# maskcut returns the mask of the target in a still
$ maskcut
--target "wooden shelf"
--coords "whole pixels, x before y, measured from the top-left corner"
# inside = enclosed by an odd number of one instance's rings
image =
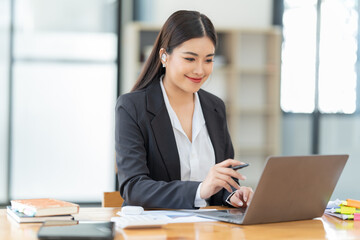
[[[253,67],[254,68],[245,68],[237,67],[236,69],[236,73],[239,74],[257,75],[263,75],[270,74],[266,67],[260,68],[261,67],[257,68]]]

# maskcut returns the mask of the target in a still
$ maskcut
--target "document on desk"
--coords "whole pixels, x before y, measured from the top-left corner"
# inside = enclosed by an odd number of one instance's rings
[[[200,222],[208,222],[215,221],[217,220],[208,219],[196,216],[196,211],[205,211],[203,210],[194,210],[190,212],[191,211],[178,211],[172,210],[174,211],[166,210],[156,210],[154,211],[144,211],[143,215],[144,214],[145,214],[159,218],[163,218],[164,220],[166,219],[168,223],[179,223]]]
[[[177,211],[175,210],[153,210],[145,211],[141,214],[150,216],[155,219],[159,219],[164,220],[168,223],[180,223],[201,222],[209,222],[218,221],[206,218],[198,217],[195,212],[202,211],[212,211],[215,209],[202,209],[200,210],[190,210],[192,211],[182,210]],[[120,211],[116,214],[120,215]]]

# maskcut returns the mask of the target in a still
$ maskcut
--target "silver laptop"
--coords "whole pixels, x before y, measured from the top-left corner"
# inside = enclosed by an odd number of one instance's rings
[[[255,191],[251,202],[246,209],[219,210],[215,211],[197,212],[198,216],[204,217],[237,224],[254,224],[278,222],[300,220],[311,219],[322,216],[349,156],[347,155],[313,155],[311,156],[292,156],[270,157],[267,159],[266,164]]]

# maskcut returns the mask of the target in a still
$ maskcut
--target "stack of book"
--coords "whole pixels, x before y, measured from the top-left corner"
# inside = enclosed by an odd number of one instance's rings
[[[12,217],[19,223],[39,222],[61,220],[73,220],[72,214],[77,214],[79,211],[79,205],[73,203],[55,199],[47,198],[43,198],[41,199],[35,199],[13,200],[11,202],[11,206],[7,206],[7,213]]]
[[[334,216],[344,220],[351,220],[360,221],[360,201],[351,199],[348,199],[345,201],[338,199],[334,201],[330,201],[325,211],[325,214],[332,216]]]

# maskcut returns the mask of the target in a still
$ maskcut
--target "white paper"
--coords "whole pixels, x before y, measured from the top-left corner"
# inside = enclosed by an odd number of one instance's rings
[[[196,216],[196,212],[199,211],[212,211],[216,209],[202,209],[200,210],[193,210],[177,211],[163,210],[145,211],[141,214],[150,216],[155,219],[160,219],[165,221],[168,223],[179,223],[200,222],[213,222],[217,220],[215,220]],[[121,215],[121,211],[116,214]]]

